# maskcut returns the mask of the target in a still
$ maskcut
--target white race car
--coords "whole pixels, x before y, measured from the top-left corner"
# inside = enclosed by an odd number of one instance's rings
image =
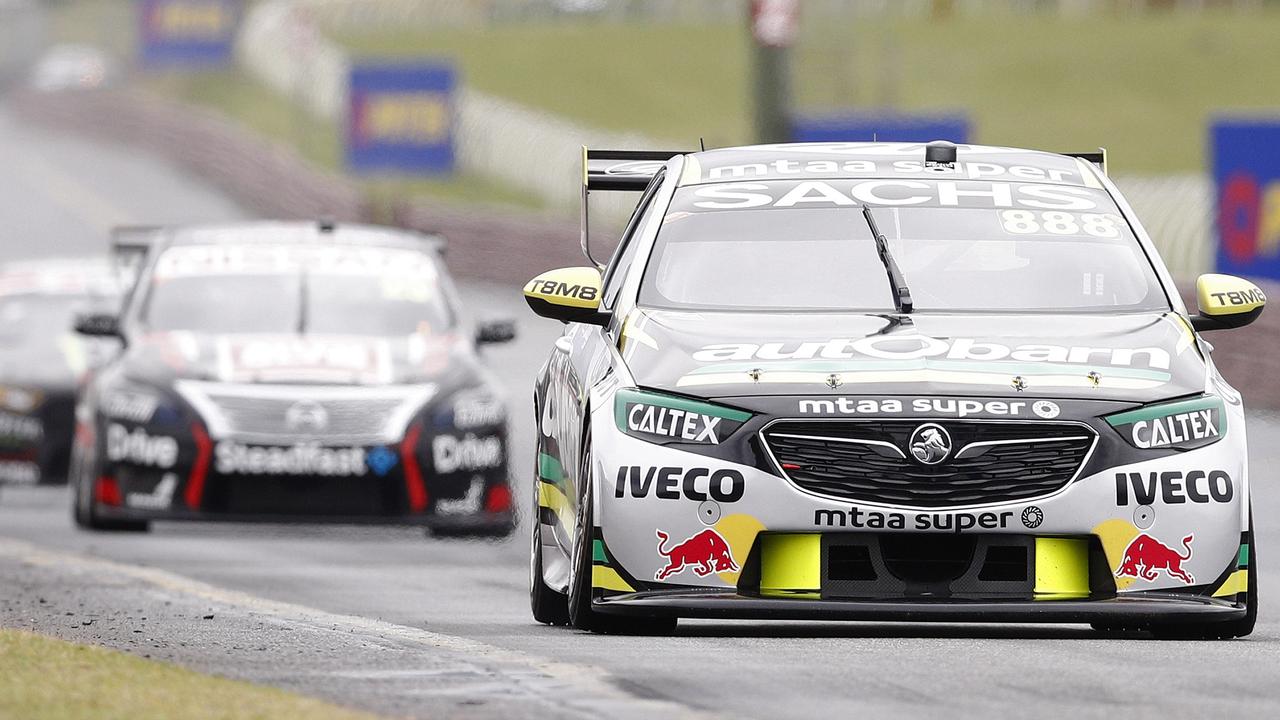
[[[532,550],[532,607],[536,620],[601,631],[664,632],[681,617],[1091,623],[1100,630],[1145,629],[1162,636],[1233,637],[1252,632],[1258,603],[1242,400],[1217,372],[1201,332],[1247,325],[1261,313],[1266,297],[1248,281],[1215,274],[1199,278],[1197,314],[1189,314],[1145,230],[1106,174],[1103,153],[1064,155],[970,144],[776,144],[687,154],[587,151],[584,188],[642,192],[633,216],[608,264],[551,271],[532,280],[523,291],[534,312],[568,323],[536,384],[538,451]]]

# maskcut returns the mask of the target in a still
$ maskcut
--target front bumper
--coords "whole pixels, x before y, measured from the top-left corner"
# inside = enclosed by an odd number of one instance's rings
[[[1249,492],[1242,412],[1230,407],[1232,435],[1214,444],[1185,452],[1144,454],[1103,447],[1085,472],[1054,492],[1015,500],[963,506],[922,508],[841,499],[809,491],[768,468],[770,459],[752,435],[741,439],[732,453],[724,445],[698,452],[646,442],[617,431],[610,417],[597,417],[593,426],[597,560],[592,577],[600,611],[723,617],[800,617],[1072,622],[1111,618],[1174,622],[1183,614],[1210,614],[1227,621],[1242,614],[1248,585]],[[856,545],[865,538],[931,538],[931,551],[970,541],[1027,546],[1031,558],[1050,547],[1044,560],[1026,562],[1021,582],[1004,585],[977,582],[982,555],[943,582],[929,582],[925,570],[896,571],[880,563],[865,583],[857,572],[842,578],[829,574],[827,544]],[[797,538],[800,555],[761,562],[761,545],[768,536]],[[779,586],[768,579],[770,572],[802,565],[810,569],[789,575],[802,580]],[[1037,568],[1060,567],[1045,584]],[[771,587],[789,589],[791,595],[768,592]],[[926,551],[914,557],[922,562],[933,559]],[[1119,440],[1099,432],[1102,443]]]
[[[498,456],[484,467],[460,467],[449,473],[437,473],[412,435],[399,446],[244,445],[210,440],[197,429],[189,446],[182,442],[176,463],[161,454],[148,455],[141,451],[113,460],[109,454],[92,478],[95,514],[105,519],[258,522],[317,522],[471,527],[494,530],[514,526],[505,456]]]

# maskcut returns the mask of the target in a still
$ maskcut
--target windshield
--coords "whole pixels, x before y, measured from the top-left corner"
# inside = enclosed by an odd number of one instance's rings
[[[702,185],[678,189],[663,223],[642,285],[640,302],[649,306],[688,309],[896,311],[886,266],[862,209],[868,205],[908,288],[916,311],[1105,312],[1170,309],[1150,263],[1107,192],[1083,187],[970,181],[875,180],[747,182]]]
[[[385,336],[438,333],[452,327],[453,315],[441,289],[435,262],[424,253],[408,250],[345,246],[313,247],[290,245],[213,245],[172,247],[158,259],[144,310],[143,323],[153,331],[185,330],[221,334],[244,333],[304,333]]]

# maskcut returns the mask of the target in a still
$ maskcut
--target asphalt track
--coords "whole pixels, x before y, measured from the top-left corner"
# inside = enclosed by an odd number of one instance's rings
[[[1280,570],[1279,491],[1272,482],[1280,455],[1280,417],[1254,413],[1249,431],[1263,598],[1258,631],[1245,641],[1163,642],[1136,637],[1104,640],[1082,626],[1035,626],[684,622],[672,638],[603,637],[533,624],[527,608],[527,527],[502,543],[430,540],[414,529],[390,528],[158,524],[149,535],[96,535],[74,530],[64,489],[0,489],[0,623],[103,644],[212,672],[268,683],[382,713],[431,717],[748,717],[1027,716],[1054,717],[1275,716],[1280,713],[1280,591],[1272,580]],[[0,109],[0,257],[102,252],[106,229],[114,224],[236,219],[245,214],[216,190],[155,158],[20,126]],[[530,383],[558,328],[526,315],[515,288],[463,283],[463,292],[473,313],[520,318],[520,340],[488,354],[509,390],[517,464],[532,456]],[[526,498],[529,473],[517,471],[518,498]]]

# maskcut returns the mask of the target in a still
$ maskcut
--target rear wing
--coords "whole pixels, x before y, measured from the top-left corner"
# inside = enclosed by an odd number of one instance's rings
[[[110,232],[110,249],[113,257],[136,255],[146,256],[164,229],[160,226],[116,226]]]
[[[1105,148],[1100,148],[1095,152],[1074,152],[1063,153],[1063,155],[1080,159],[1093,164],[1101,171],[1103,175],[1107,175],[1107,152]]]
[[[583,146],[583,178],[581,204],[581,246],[586,257],[595,266],[603,268],[602,264],[592,257],[589,244],[589,196],[591,191],[610,191],[643,192],[669,159],[685,153],[681,151],[603,150],[593,150]]]

